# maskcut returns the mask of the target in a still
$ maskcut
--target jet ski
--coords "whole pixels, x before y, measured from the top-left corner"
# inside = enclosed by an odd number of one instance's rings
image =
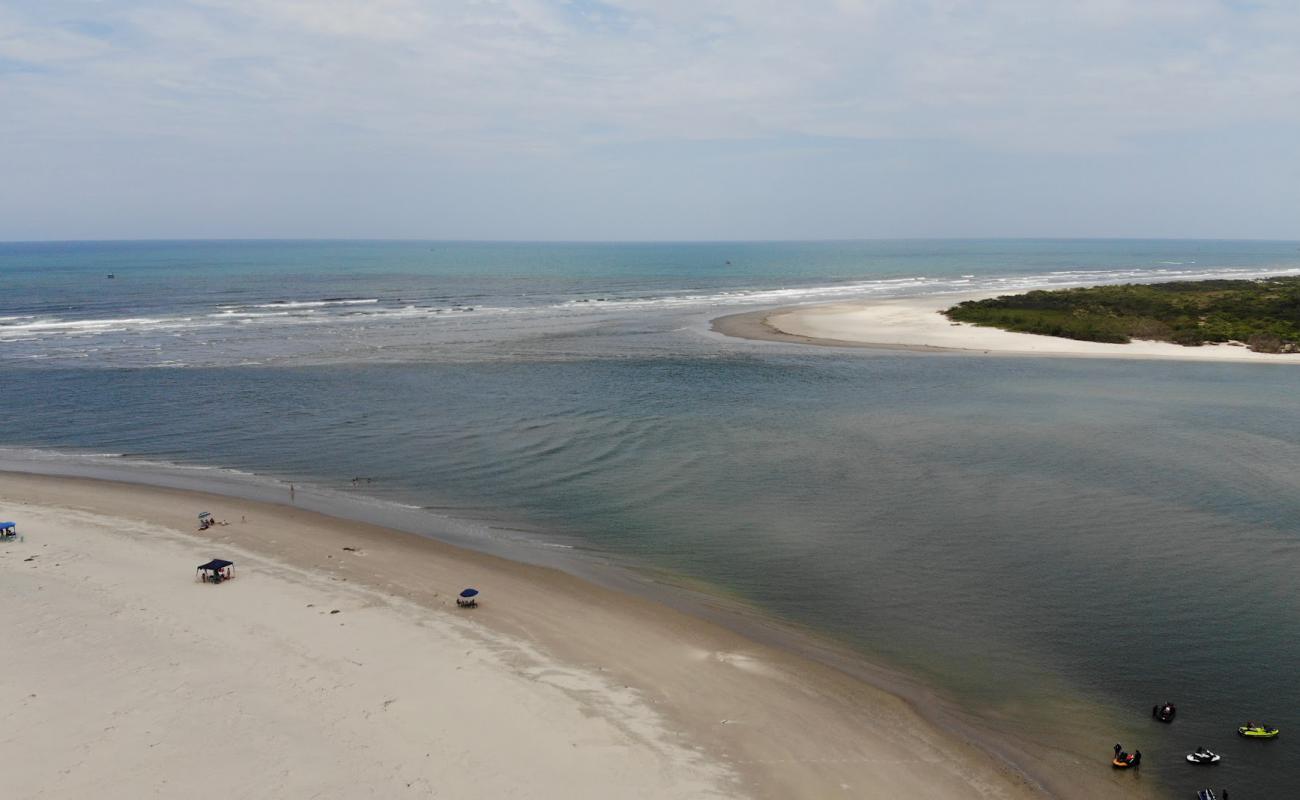
[[[1159,721],[1166,723],[1171,723],[1176,713],[1176,707],[1171,703],[1167,702],[1159,706],[1153,706],[1151,715]]]
[[[1275,727],[1271,727],[1264,723],[1258,724],[1249,722],[1245,725],[1237,729],[1239,734],[1248,738],[1262,738],[1260,739],[1274,738],[1279,735],[1280,731]]]
[[[1221,758],[1219,755],[1202,747],[1198,747],[1196,751],[1187,755],[1186,760],[1191,763],[1196,764],[1211,764],[1219,762]]]
[[[1208,789],[1202,789],[1197,792],[1197,800],[1216,800],[1216,795],[1212,790],[1207,788]]]

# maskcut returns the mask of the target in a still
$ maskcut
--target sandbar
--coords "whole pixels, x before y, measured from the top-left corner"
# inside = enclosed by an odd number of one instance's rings
[[[1242,345],[1226,344],[1189,347],[1160,341],[1136,341],[1126,344],[1102,343],[1007,331],[951,321],[940,312],[962,301],[997,296],[989,293],[933,295],[777,308],[725,316],[712,321],[712,330],[730,336],[752,339],[829,346],[975,354],[1113,358],[1290,364],[1300,364],[1300,354],[1273,354],[1252,352]]]

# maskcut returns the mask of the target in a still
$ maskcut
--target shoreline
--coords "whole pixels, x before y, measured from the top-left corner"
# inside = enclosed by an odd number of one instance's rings
[[[316,550],[339,544],[329,526],[311,518],[265,517],[255,505],[216,509],[246,512],[200,537],[174,518],[173,506],[214,499],[197,493],[129,490],[112,483],[0,475],[0,502],[16,513],[25,540],[0,544],[0,597],[11,612],[0,619],[8,650],[0,700],[9,724],[0,741],[25,757],[6,768],[0,791],[7,797],[160,795],[318,797],[469,796],[602,797],[613,782],[636,781],[635,797],[729,798],[738,775],[691,744],[647,699],[590,665],[564,663],[527,640],[475,624],[469,614],[446,614],[347,574],[365,569],[364,531],[348,534],[353,550],[288,560],[236,541],[258,536],[290,553],[301,546],[302,529],[321,535]],[[195,581],[195,565],[215,555],[235,561],[234,579],[219,587]]]
[[[200,541],[226,546],[357,586],[434,613],[445,613],[459,581],[490,586],[492,612],[474,614],[472,624],[485,626],[492,635],[530,643],[563,664],[593,667],[636,691],[715,766],[734,772],[744,790],[754,797],[820,797],[854,786],[851,796],[967,797],[975,786],[988,797],[1072,796],[1078,776],[1043,781],[1055,770],[1016,742],[995,742],[952,709],[939,709],[944,725],[916,709],[916,701],[833,665],[837,658],[849,658],[828,644],[821,658],[811,659],[793,649],[764,644],[710,619],[556,570],[471,551],[418,534],[343,520],[287,506],[185,490],[84,478],[0,472],[0,498],[40,503],[51,508],[149,521]],[[199,534],[185,534],[196,505],[210,506],[220,518],[259,520],[251,525],[236,523]],[[342,546],[358,546],[366,553],[365,570],[355,570]],[[275,526],[276,538],[266,537],[267,524]]]
[[[1000,329],[950,321],[940,312],[960,302],[999,296],[1007,292],[984,292],[953,295],[945,294],[822,304],[787,306],[721,316],[710,320],[709,331],[736,338],[832,347],[973,355],[1170,360],[1218,363],[1255,363],[1300,364],[1300,354],[1273,354],[1249,352],[1244,346],[1210,345],[1187,347],[1166,342],[1136,340],[1128,344],[1101,343],[1006,331]]]

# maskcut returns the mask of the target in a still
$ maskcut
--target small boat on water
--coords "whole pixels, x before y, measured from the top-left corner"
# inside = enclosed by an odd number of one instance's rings
[[[1215,793],[1211,789],[1205,788],[1207,789],[1202,789],[1197,792],[1197,796],[1198,800],[1217,800]]]
[[[1221,761],[1221,756],[1203,747],[1198,747],[1196,751],[1187,755],[1186,760],[1191,763],[1196,764],[1212,764]]]
[[[1172,703],[1166,701],[1165,705],[1153,706],[1152,711],[1152,716],[1160,722],[1171,723],[1175,717],[1176,709]]]
[[[1247,722],[1246,725],[1242,726],[1237,729],[1239,734],[1244,737],[1251,738],[1274,738],[1278,736],[1280,732],[1278,728],[1269,726],[1265,723],[1256,724],[1252,722]]]

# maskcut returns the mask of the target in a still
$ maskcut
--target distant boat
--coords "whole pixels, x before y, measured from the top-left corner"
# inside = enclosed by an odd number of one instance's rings
[[[106,275],[108,279],[112,279],[116,278],[114,273],[110,273]]]

